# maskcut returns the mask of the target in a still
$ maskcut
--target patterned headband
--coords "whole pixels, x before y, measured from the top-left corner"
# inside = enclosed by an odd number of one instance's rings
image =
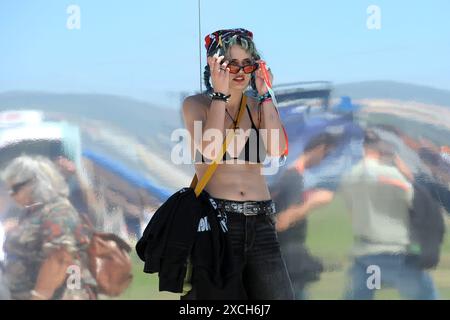
[[[209,56],[216,52],[218,48],[223,46],[223,42],[228,40],[232,37],[236,35],[245,37],[253,40],[253,34],[252,32],[242,28],[237,28],[235,29],[225,29],[216,31],[210,34],[205,37],[205,47],[207,51],[207,55]]]

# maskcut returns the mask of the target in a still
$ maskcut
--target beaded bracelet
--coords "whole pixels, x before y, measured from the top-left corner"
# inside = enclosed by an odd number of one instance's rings
[[[268,98],[264,99],[264,100],[260,102],[261,106],[264,102],[273,102],[272,98]]]
[[[258,100],[260,103],[264,102],[264,101],[272,98],[270,92],[266,92],[265,94],[258,96]]]
[[[218,100],[226,102],[226,103],[229,102],[229,97],[230,99],[231,95],[226,95],[220,92],[213,92],[213,93],[209,95],[211,96],[212,100]]]

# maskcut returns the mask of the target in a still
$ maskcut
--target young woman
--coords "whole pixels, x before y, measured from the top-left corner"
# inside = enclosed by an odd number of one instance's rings
[[[253,34],[245,29],[218,30],[205,38],[208,64],[205,68],[204,78],[207,89],[205,93],[192,96],[185,99],[183,106],[185,125],[192,137],[192,153],[195,159],[195,170],[200,180],[208,165],[220,150],[227,129],[235,125],[242,100],[246,102],[244,112],[239,124],[236,137],[232,142],[205,190],[215,201],[220,209],[227,217],[229,234],[235,255],[236,262],[241,270],[243,287],[248,299],[292,299],[293,295],[291,283],[280,250],[274,226],[275,207],[271,199],[265,177],[261,172],[262,164],[266,155],[281,156],[285,151],[287,144],[279,116],[266,87],[259,64],[261,60],[253,41]],[[250,85],[258,92],[258,99],[244,95]],[[196,137],[194,127],[201,124],[202,136]],[[195,286],[189,294],[195,298]]]

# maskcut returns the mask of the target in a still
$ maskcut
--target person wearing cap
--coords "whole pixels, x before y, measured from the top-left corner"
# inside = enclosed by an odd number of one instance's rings
[[[283,157],[287,148],[287,142],[278,112],[264,80],[261,65],[262,61],[253,41],[253,33],[243,28],[220,30],[205,36],[205,44],[207,55],[207,64],[204,72],[205,92],[187,97],[183,103],[183,113],[185,125],[192,137],[191,150],[198,179],[201,179],[208,166],[215,158],[221,147],[228,128],[237,128],[235,138],[231,143],[213,176],[207,185],[205,190],[227,217],[228,235],[234,250],[236,263],[241,273],[243,290],[247,299],[293,299],[293,290],[280,249],[275,229],[275,206],[271,199],[267,183],[261,169],[266,157]],[[196,137],[194,127],[196,123],[201,125],[202,133],[201,137]],[[195,285],[185,299],[195,299]],[[248,89],[252,90],[258,97],[245,94]],[[241,109],[242,118],[238,124],[238,114]],[[213,137],[214,142],[208,139],[208,135]]]
[[[409,170],[395,156],[392,146],[381,139],[374,131],[369,129],[364,134],[364,157],[351,171],[343,176],[337,192],[342,196],[349,210],[352,224],[354,241],[351,254],[354,261],[348,272],[349,278],[345,294],[345,299],[358,300],[367,300],[373,298],[376,290],[386,286],[396,288],[402,297],[409,299],[437,299],[438,295],[431,277],[428,272],[408,262],[408,252],[411,245],[411,233],[409,221],[410,214],[409,210],[412,206],[414,191]],[[301,207],[282,214],[288,215],[290,225],[305,218],[311,211]],[[335,192],[323,190],[315,197],[314,204],[325,205],[333,200]],[[379,283],[374,276],[373,270],[379,270],[380,274]]]

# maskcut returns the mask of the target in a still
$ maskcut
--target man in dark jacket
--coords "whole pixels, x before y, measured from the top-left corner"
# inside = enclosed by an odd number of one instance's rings
[[[297,223],[290,223],[289,216],[291,211],[295,211],[307,209],[310,210],[321,203],[315,195],[307,200],[303,199],[303,174],[306,168],[310,168],[319,164],[335,146],[337,142],[337,137],[327,133],[321,133],[310,141],[305,148],[303,154],[297,159],[295,163],[284,172],[272,189],[272,196],[279,213],[277,217],[277,226],[278,236],[281,248],[293,286],[296,299],[305,299],[305,288],[308,283],[319,280],[323,267],[321,261],[310,254],[305,245],[307,232],[307,220],[303,219]]]
[[[444,160],[440,154],[436,153],[429,149],[425,148],[421,148],[418,152],[420,158],[430,171],[432,175],[426,175],[422,173],[417,175],[415,180],[426,188],[433,198],[445,209],[448,214],[450,214],[450,192],[449,188],[450,180],[450,165]]]

